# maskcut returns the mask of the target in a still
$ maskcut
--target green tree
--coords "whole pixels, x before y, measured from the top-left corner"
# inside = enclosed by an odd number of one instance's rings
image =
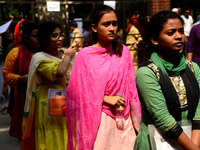
[[[20,8],[13,5],[15,4],[13,4],[7,3],[9,4],[4,4],[2,8],[3,8],[3,13],[5,16],[7,18],[11,16],[18,16],[20,13],[18,8]]]

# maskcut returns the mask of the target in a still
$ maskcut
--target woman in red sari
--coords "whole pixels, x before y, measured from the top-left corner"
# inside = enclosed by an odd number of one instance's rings
[[[30,62],[32,57],[34,53],[38,51],[39,45],[37,38],[38,27],[35,23],[31,22],[30,22],[23,26],[22,36],[23,38],[23,43],[18,47],[13,48],[8,54],[6,58],[3,70],[3,75],[5,83],[15,89],[15,97],[13,110],[10,128],[9,134],[14,137],[21,139],[22,137],[22,122],[26,92],[28,73]]]

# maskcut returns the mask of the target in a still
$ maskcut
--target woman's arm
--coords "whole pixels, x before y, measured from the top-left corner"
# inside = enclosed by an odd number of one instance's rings
[[[199,102],[196,109],[195,115],[193,119],[192,125],[193,125],[192,137],[192,141],[200,148],[200,100]],[[199,66],[195,63],[192,62],[194,70],[195,76],[199,85],[199,89],[200,87],[200,71]]]
[[[18,80],[20,76],[21,75],[15,74],[15,68],[16,60],[18,53],[19,49],[17,48],[15,48],[11,50],[7,56],[5,60],[4,66],[2,70],[3,70],[3,74],[4,82],[8,85],[16,89],[18,84]]]
[[[6,83],[4,81],[3,86],[2,92],[5,97],[9,96],[8,95],[8,87]]]
[[[69,66],[70,61],[72,57],[73,57],[76,52],[77,47],[69,47],[68,49],[64,51],[65,56],[64,56],[63,60],[59,63],[57,61],[51,60],[43,60],[39,65],[37,68],[37,73],[38,73],[44,77],[52,81],[54,81],[61,77],[63,77],[66,73]]]
[[[193,27],[190,32],[190,34],[188,38],[187,45],[186,50],[187,48],[187,54],[188,60],[192,61],[193,54],[193,50],[196,44],[195,42],[197,37],[196,34],[196,27]]]
[[[186,134],[182,131],[178,133],[177,134],[178,129],[182,130],[180,126],[176,123],[176,121],[173,116],[171,116],[167,108],[166,101],[156,76],[154,72],[149,68],[145,67],[142,67],[137,71],[136,76],[136,83],[138,87],[138,89],[141,95],[142,96],[149,114],[153,120],[155,125],[160,131],[165,133],[169,136],[173,135],[172,136],[172,140],[185,149],[198,149],[198,147],[193,143],[191,139],[188,138]]]
[[[18,83],[27,83],[28,79],[28,74],[21,76],[18,78]]]
[[[142,67],[137,71],[136,76],[136,78],[135,79],[138,90],[140,94],[143,99],[149,114],[154,122],[155,125],[159,130],[163,132],[167,132],[167,131],[174,126],[171,125],[175,124],[176,120],[170,115],[166,102],[165,98],[163,94],[157,78],[155,74],[150,68],[146,67]]]
[[[73,47],[71,46],[66,50],[64,52],[65,55],[61,63],[59,64],[57,72],[56,77],[63,77],[65,74],[69,66],[70,61],[71,59],[75,54],[78,48],[78,42],[75,47],[73,45]]]
[[[184,133],[186,132],[182,132],[177,139],[173,139],[178,145],[187,150],[199,150],[198,146],[194,144],[196,144],[197,143],[193,143],[193,141]]]
[[[191,138],[194,144],[198,146],[200,149],[200,130],[193,130],[192,133],[192,138]]]

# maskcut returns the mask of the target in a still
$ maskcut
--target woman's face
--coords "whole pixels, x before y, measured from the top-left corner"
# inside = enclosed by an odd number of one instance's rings
[[[111,12],[104,14],[101,18],[96,26],[94,24],[93,29],[93,31],[97,33],[98,37],[98,40],[109,41],[115,40],[114,39],[117,31],[118,25],[118,23],[116,14],[112,11]]]
[[[56,47],[56,49],[61,48],[63,43],[64,37],[62,34],[64,34],[60,31],[62,30],[58,27],[57,26],[50,36],[50,38],[47,45],[49,48],[49,46],[55,49]]]
[[[185,37],[183,25],[181,22],[178,18],[174,18],[176,19],[170,19],[163,25],[163,29],[160,31],[159,36],[156,40],[152,42],[153,44],[158,46],[158,51],[164,51],[170,53],[178,52],[179,51],[183,48],[185,39]]]
[[[12,40],[14,37],[13,33],[8,29],[9,30],[7,30],[5,35],[8,40]]]
[[[32,29],[31,35],[30,33],[29,37],[25,38],[25,43],[26,41],[27,45],[30,45],[28,46],[34,49],[36,49],[40,47],[40,45],[38,41],[38,29],[34,29],[33,31]]]

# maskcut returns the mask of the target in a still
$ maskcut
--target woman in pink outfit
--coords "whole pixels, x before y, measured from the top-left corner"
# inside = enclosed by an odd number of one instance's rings
[[[89,37],[88,47],[83,48],[78,54],[73,67],[72,72],[66,92],[66,116],[68,131],[68,140],[67,149],[70,150],[117,150],[132,150],[135,142],[136,135],[139,129],[141,110],[135,82],[135,73],[132,61],[128,48],[120,43],[114,40],[117,31],[118,21],[115,10],[108,6],[104,5],[98,7],[93,11],[92,18],[91,33]],[[122,129],[117,128],[116,115],[116,108],[123,105],[124,109],[124,128]],[[123,97],[118,96],[120,93]]]

